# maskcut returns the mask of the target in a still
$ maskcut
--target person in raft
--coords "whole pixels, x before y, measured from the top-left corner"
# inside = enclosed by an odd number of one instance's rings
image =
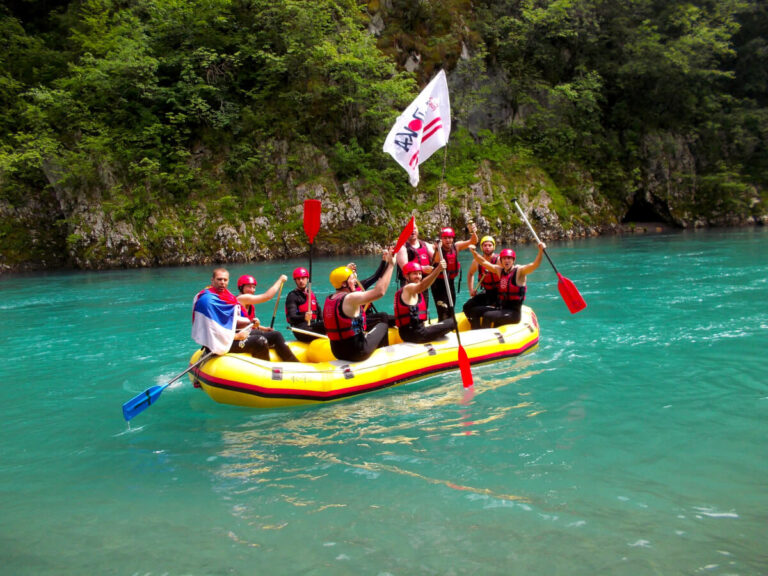
[[[324,322],[319,317],[319,308],[315,293],[308,290],[309,276],[307,269],[300,267],[293,270],[293,277],[296,287],[286,296],[285,307],[286,320],[291,327],[318,334],[325,334]],[[294,332],[296,339],[303,342],[310,342],[317,337],[299,332]]]
[[[363,327],[365,320],[364,306],[381,298],[385,295],[392,276],[394,258],[388,249],[383,255],[386,265],[385,271],[372,289],[357,292],[357,278],[353,271],[345,266],[334,269],[329,276],[330,282],[336,291],[325,300],[323,311],[323,320],[332,351],[336,358],[355,362],[367,360],[376,348],[388,345],[388,324],[383,322],[378,324],[366,333]]]
[[[496,308],[485,312],[482,317],[482,326],[487,327],[519,323],[521,318],[521,308],[526,296],[527,282],[527,276],[539,267],[546,245],[542,241],[538,245],[538,253],[534,261],[528,264],[519,266],[515,265],[516,253],[511,249],[502,249],[499,255],[500,264],[493,264],[478,254],[474,245],[469,248],[475,261],[480,265],[496,274],[499,278],[498,287],[498,304]]]
[[[460,264],[458,258],[458,252],[463,250],[476,243],[478,239],[475,223],[471,223],[468,228],[472,236],[467,240],[455,242],[455,232],[453,228],[448,227],[441,229],[440,240],[443,258],[447,263],[447,270],[442,274],[447,274],[449,280],[448,284],[451,292],[451,302],[456,303],[456,291],[453,280],[460,274]],[[436,304],[439,322],[453,316],[449,304],[445,281],[441,278],[432,284],[431,292]],[[440,250],[436,247],[434,251],[434,260],[435,264],[440,258]]]
[[[300,362],[293,353],[281,333],[269,327],[262,327],[258,318],[255,317],[255,305],[268,301],[275,296],[281,286],[288,278],[282,274],[275,283],[265,292],[261,294],[255,294],[257,282],[252,275],[242,275],[238,280],[238,289],[240,293],[237,297],[237,301],[241,306],[242,315],[237,324],[252,327],[246,339],[234,341],[230,352],[250,352],[252,356],[266,361],[270,361],[269,348],[274,348],[282,361],[287,362]]]
[[[498,277],[492,272],[480,265],[473,259],[468,271],[467,280],[470,296],[463,307],[463,311],[473,329],[481,328],[482,317],[484,313],[495,309],[497,301],[498,285]],[[496,244],[494,238],[490,236],[484,236],[480,243],[483,257],[492,264],[499,264],[499,255],[494,253]],[[478,289],[475,288],[475,273],[477,273],[478,281]]]
[[[385,312],[379,312],[373,303],[371,303],[365,306],[365,323],[362,330],[366,331],[372,328],[380,322],[386,322],[390,328],[395,326],[394,317]],[[382,258],[381,262],[374,273],[367,278],[360,280],[356,263],[352,262],[348,263],[346,267],[353,271],[357,280],[356,291],[367,290],[379,280],[388,266],[386,260]]]
[[[419,263],[414,261],[406,264],[403,271],[406,276],[408,283],[396,292],[394,300],[394,308],[396,324],[403,342],[424,343],[432,341],[455,329],[455,323],[453,317],[426,327],[424,323],[427,318],[427,314],[425,298],[423,293],[431,286],[441,272],[447,268],[447,261],[443,260],[436,264],[429,275],[422,277],[422,267]]]
[[[422,267],[423,274],[430,274],[433,268],[431,264],[434,258],[435,248],[432,244],[420,240],[418,227],[414,224],[413,231],[405,243],[396,254],[396,262],[398,266],[397,275],[398,282],[401,288],[407,284],[408,280],[404,273],[404,268],[407,263],[414,261],[418,262]],[[428,298],[428,294],[425,294],[425,298]]]

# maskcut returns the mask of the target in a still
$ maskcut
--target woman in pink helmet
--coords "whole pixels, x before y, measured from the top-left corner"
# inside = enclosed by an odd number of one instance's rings
[[[250,275],[241,275],[237,281],[239,293],[237,297],[244,315],[253,326],[252,330],[246,340],[234,342],[230,352],[249,352],[255,357],[265,360],[270,360],[269,348],[274,348],[280,358],[286,362],[299,362],[298,358],[294,355],[281,333],[268,326],[261,326],[258,318],[255,317],[255,305],[268,301],[276,295],[280,287],[288,278],[282,274],[275,283],[265,292],[261,294],[254,293],[258,282]]]

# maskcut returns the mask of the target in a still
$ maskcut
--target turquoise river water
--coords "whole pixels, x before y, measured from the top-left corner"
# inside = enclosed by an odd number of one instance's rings
[[[585,311],[571,316],[559,295],[554,273],[546,262],[530,277],[528,303],[537,313],[541,327],[540,347],[520,359],[474,368],[474,395],[465,394],[457,372],[334,404],[307,408],[258,411],[216,404],[185,378],[166,390],[159,401],[128,424],[122,419],[121,404],[151,385],[164,383],[184,369],[195,347],[189,337],[191,297],[210,279],[209,267],[0,276],[0,401],[3,439],[0,454],[0,575],[227,575],[231,574],[386,575],[530,574],[553,575],[768,575],[768,230],[761,228],[596,239],[550,245],[550,253],[561,273],[573,281],[589,304]],[[231,266],[231,274],[254,273],[263,289],[304,261]],[[329,270],[345,261],[314,259],[315,290],[324,298]],[[373,271],[377,258],[359,258],[360,272]],[[519,246],[519,262],[531,261],[534,247]],[[268,323],[274,306],[264,303],[257,314]],[[392,286],[381,308],[391,310]],[[282,313],[275,325],[287,333]]]

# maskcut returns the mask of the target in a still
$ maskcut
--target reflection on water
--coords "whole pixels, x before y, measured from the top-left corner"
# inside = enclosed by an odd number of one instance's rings
[[[426,443],[445,442],[455,436],[479,436],[496,433],[500,424],[514,414],[521,418],[532,418],[544,412],[536,409],[528,391],[517,391],[520,400],[514,404],[479,406],[482,396],[531,378],[542,371],[531,368],[534,359],[526,357],[511,363],[476,370],[476,386],[466,392],[457,387],[456,374],[444,376],[447,382],[431,388],[417,385],[413,391],[404,388],[354,401],[307,409],[280,412],[280,416],[255,416],[237,429],[223,431],[216,476],[238,493],[250,490],[280,489],[284,501],[299,507],[314,507],[318,511],[330,506],[342,506],[295,496],[295,482],[307,483],[327,479],[339,470],[378,480],[382,475],[407,477],[429,485],[436,485],[501,500],[527,502],[527,496],[505,493],[485,486],[458,482],[453,478],[425,472]]]

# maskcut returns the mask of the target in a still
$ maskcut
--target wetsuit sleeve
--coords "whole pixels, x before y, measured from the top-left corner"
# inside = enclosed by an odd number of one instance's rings
[[[288,294],[285,304],[286,318],[290,325],[300,324],[304,322],[304,314],[299,311],[298,295],[293,291]]]
[[[386,261],[382,260],[378,268],[373,275],[366,279],[361,281],[361,284],[365,290],[377,282],[381,277],[386,269],[387,265]]]

